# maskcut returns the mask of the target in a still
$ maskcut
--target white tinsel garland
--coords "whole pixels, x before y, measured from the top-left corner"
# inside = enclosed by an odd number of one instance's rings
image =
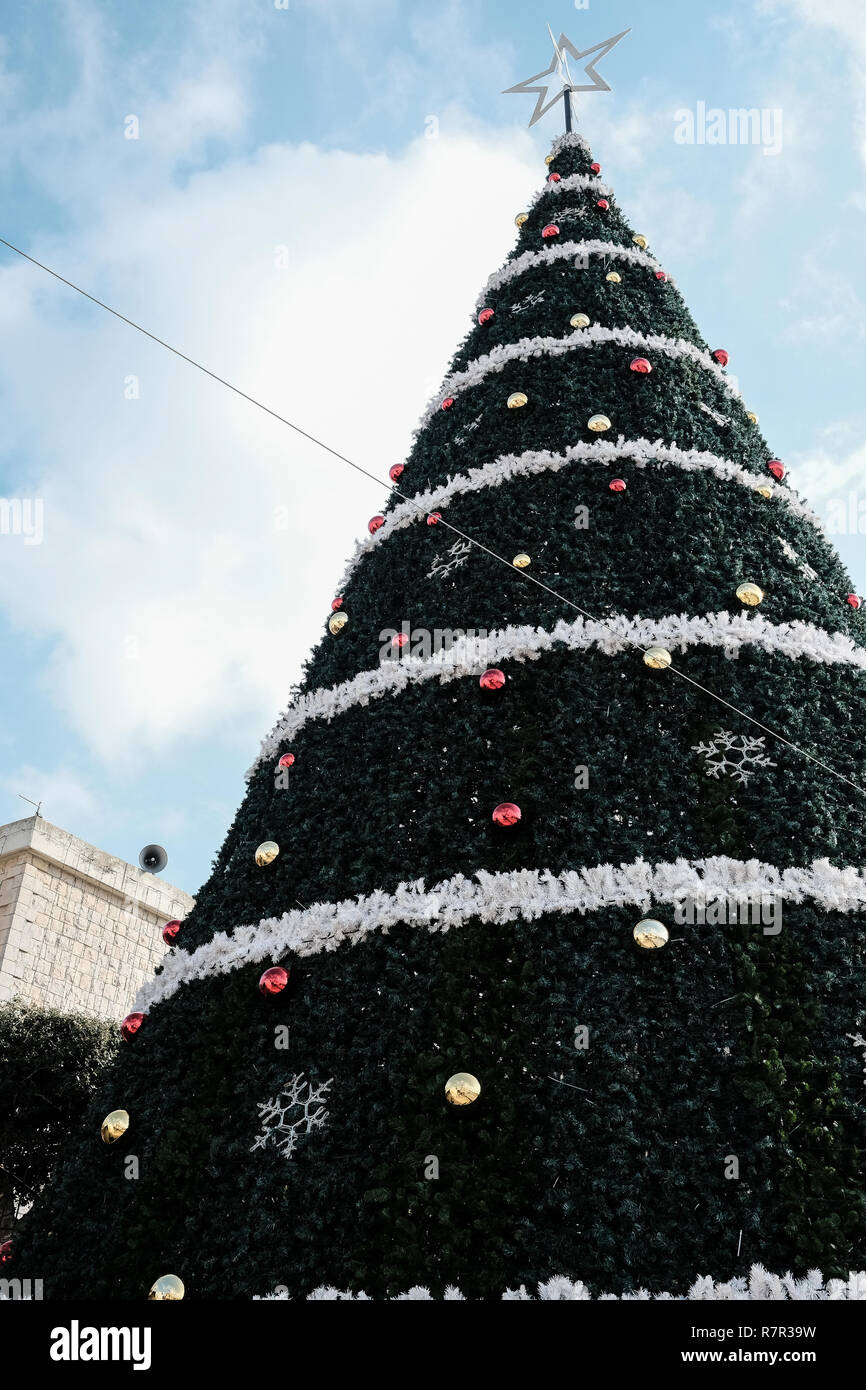
[[[599,1301],[866,1301],[866,1271],[851,1272],[846,1280],[831,1278],[825,1282],[820,1270],[811,1270],[804,1278],[798,1279],[788,1273],[782,1276],[770,1274],[760,1264],[751,1266],[749,1278],[736,1277],[728,1281],[714,1281],[711,1276],[698,1276],[686,1295],[672,1295],[666,1292],[653,1294],[642,1288],[625,1294],[599,1294]],[[529,1293],[523,1284],[500,1295],[503,1301],[589,1301],[593,1298],[582,1281],[556,1276],[538,1285],[536,1294]],[[306,1296],[306,1301],[374,1301],[364,1292],[342,1291],[333,1286],[321,1285]],[[417,1285],[388,1301],[433,1301],[433,1297],[426,1286]],[[290,1301],[287,1291],[252,1296],[252,1301]],[[468,1301],[456,1286],[448,1285],[442,1297],[447,1301]],[[15,1296],[0,1290],[0,1301],[16,1301]],[[18,1301],[31,1301],[32,1295],[23,1292]]]
[[[476,303],[476,313],[487,304],[490,294],[529,270],[542,266],[549,266],[563,260],[590,255],[598,255],[651,269],[655,272],[662,270],[660,263],[652,256],[636,247],[595,239],[578,241],[569,241],[545,247],[537,251],[527,251],[507,262],[489,277]]]
[[[547,450],[528,450],[518,455],[506,453],[489,463],[452,477],[444,484],[417,494],[399,503],[387,513],[382,527],[359,541],[338,586],[338,592],[342,592],[361,557],[374,549],[393,533],[427,517],[432,510],[445,507],[457,496],[500,486],[515,478],[546,472],[555,472],[575,464],[613,464],[620,460],[630,460],[638,466],[676,467],[688,472],[710,472],[721,479],[753,489],[760,483],[797,515],[807,521],[823,534],[821,520],[791,490],[736,463],[706,451],[688,449],[642,438],[630,440],[621,435],[610,441],[601,439],[572,445],[559,452]]]
[[[805,867],[780,868],[757,860],[743,861],[720,856],[652,864],[640,858],[628,864],[606,864],[553,874],[550,870],[526,869],[497,873],[479,870],[471,880],[460,874],[428,888],[422,880],[400,884],[394,893],[376,892],[337,902],[319,903],[236,928],[233,934],[219,933],[190,953],[176,948],[161,964],[161,973],[140,988],[133,1009],[143,1013],[171,996],[186,982],[224,975],[250,964],[279,961],[289,953],[305,957],[336,949],[345,942],[356,944],[373,932],[386,932],[400,923],[431,932],[443,932],[475,920],[492,924],[535,920],[548,913],[582,916],[611,907],[631,906],[645,913],[655,904],[694,903],[697,908],[722,899],[748,907],[760,901],[811,902],[824,910],[855,912],[866,906],[866,870],[852,866],[839,868],[822,858]]]
[[[653,1294],[644,1289],[621,1294],[601,1294],[600,1301],[866,1301],[866,1272],[851,1272],[847,1280],[830,1279],[825,1283],[820,1270],[812,1270],[803,1278],[797,1279],[790,1273],[780,1276],[769,1273],[760,1264],[751,1266],[749,1278],[737,1277],[725,1282],[713,1280],[711,1276],[698,1276],[686,1295],[672,1295],[668,1292]],[[558,1276],[537,1285],[537,1293],[529,1293],[524,1285],[504,1291],[501,1300],[590,1301],[594,1298],[582,1281]],[[340,1291],[335,1286],[320,1286],[307,1296],[307,1300],[372,1301],[365,1292]],[[433,1297],[426,1286],[417,1285],[389,1301],[433,1301]],[[290,1301],[286,1291],[254,1296],[254,1301]],[[448,1285],[442,1299],[465,1301],[465,1297],[455,1285]]]
[[[536,660],[559,644],[576,651],[595,648],[608,655],[655,645],[682,650],[694,645],[720,648],[728,658],[736,658],[742,648],[749,644],[792,659],[806,657],[823,664],[844,664],[866,669],[866,651],[844,634],[829,632],[798,620],[774,625],[757,613],[722,612],[704,616],[670,615],[654,619],[618,615],[603,619],[560,620],[551,630],[528,626],[511,626],[483,637],[460,637],[449,647],[428,657],[404,655],[367,670],[336,686],[302,695],[280,717],[272,732],[263,740],[259,756],[246,775],[251,777],[261,763],[274,756],[283,741],[293,738],[310,719],[331,719],[356,705],[363,706],[388,694],[395,695],[413,684],[438,679],[441,683],[478,674],[494,662]]]
[[[577,132],[563,132],[551,142],[551,154],[554,159],[563,150],[567,148],[583,148],[587,153],[591,153],[591,147],[586,138]]]
[[[607,197],[613,196],[614,190],[596,175],[587,175],[578,173],[564,177],[555,182],[547,182],[532,196],[531,205],[535,205],[547,196],[561,196],[567,193],[585,190],[591,190],[600,196]]]
[[[713,375],[730,395],[739,397],[739,390],[708,353],[684,339],[672,339],[663,335],[639,333],[629,327],[613,328],[593,324],[560,337],[550,335],[527,338],[496,346],[488,353],[474,360],[463,370],[446,377],[439,391],[426,406],[415,432],[416,436],[441,409],[443,400],[480,384],[490,374],[500,372],[513,360],[527,361],[532,357],[557,356],[597,345],[611,343],[673,358],[688,358]]]

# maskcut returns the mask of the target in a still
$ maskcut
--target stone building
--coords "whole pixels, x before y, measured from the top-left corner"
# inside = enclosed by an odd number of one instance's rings
[[[128,1011],[137,989],[166,953],[160,930],[169,919],[186,917],[194,902],[188,894],[150,873],[101,851],[36,815],[0,827],[0,1002],[16,997],[34,1003],[119,1021]]]

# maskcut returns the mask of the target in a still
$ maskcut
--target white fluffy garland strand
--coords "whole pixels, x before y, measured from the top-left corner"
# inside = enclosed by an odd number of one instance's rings
[[[483,637],[463,636],[429,657],[406,655],[361,672],[339,685],[303,694],[281,715],[273,730],[262,742],[260,753],[246,775],[248,779],[311,719],[330,719],[354,706],[403,691],[412,684],[438,679],[442,683],[477,674],[496,662],[536,660],[559,644],[577,652],[595,648],[608,655],[655,645],[684,650],[691,646],[718,648],[734,660],[744,646],[751,645],[795,659],[805,656],[822,664],[844,664],[866,670],[866,651],[841,632],[833,633],[798,620],[775,625],[757,613],[729,613],[724,611],[703,616],[673,614],[655,619],[618,615],[602,619],[559,620],[552,629],[512,625]]]
[[[594,239],[562,242],[535,251],[529,250],[507,262],[489,277],[476,303],[476,310],[480,311],[488,302],[489,295],[525,272],[536,267],[552,265],[561,260],[589,255],[599,255],[641,266],[657,272],[663,269],[656,258],[634,246]]]
[[[534,357],[563,355],[579,349],[609,343],[675,358],[687,358],[712,374],[731,396],[739,398],[740,392],[708,352],[683,339],[672,339],[663,335],[640,333],[630,328],[609,328],[596,323],[586,328],[575,330],[561,338],[550,335],[519,339],[515,342],[498,345],[488,353],[472,361],[467,368],[446,378],[440,390],[427,404],[415,432],[416,436],[441,408],[444,399],[458,396],[460,392],[480,384],[489,374],[501,372],[507,364],[515,360],[526,361]]]
[[[554,182],[547,181],[533,196],[530,205],[534,205],[549,195],[556,197],[572,192],[587,191],[592,191],[603,197],[613,196],[614,190],[596,175],[587,175],[578,173],[564,177]]]
[[[726,1282],[715,1282],[711,1276],[698,1276],[686,1295],[652,1294],[643,1288],[622,1294],[601,1294],[599,1301],[866,1301],[866,1271],[851,1272],[847,1280],[832,1278],[825,1283],[821,1270],[810,1270],[804,1278],[797,1279],[789,1272],[782,1276],[769,1273],[760,1264],[751,1266],[749,1278],[738,1277]],[[537,1294],[528,1293],[524,1284],[501,1294],[501,1300],[539,1301],[593,1301],[593,1296],[582,1281],[557,1276],[537,1285]],[[335,1286],[320,1286],[306,1296],[307,1300],[372,1301],[365,1292],[340,1291]],[[404,1293],[393,1297],[390,1301],[434,1301],[428,1287],[417,1285]],[[457,1286],[451,1285],[444,1290],[443,1300],[467,1301]],[[286,1292],[254,1296],[254,1301],[290,1301]]]
[[[583,148],[587,153],[591,153],[591,146],[585,137],[577,132],[563,132],[551,142],[551,155],[554,160],[560,152],[567,148]]]
[[[628,440],[621,434],[615,441],[599,440],[574,444],[559,453],[548,450],[528,450],[518,455],[506,453],[489,463],[450,477],[445,484],[407,498],[385,514],[384,525],[358,542],[336,591],[342,593],[361,557],[374,549],[393,533],[425,518],[432,511],[446,506],[457,496],[499,486],[515,478],[556,471],[576,463],[611,465],[624,458],[643,468],[653,464],[663,467],[673,466],[687,472],[704,471],[753,490],[759,486],[767,488],[794,513],[810,523],[823,535],[824,529],[818,516],[796,496],[792,490],[779,484],[770,476],[758,475],[739,464],[706,451],[688,450],[643,438]]]
[[[742,861],[720,856],[689,861],[683,858],[654,865],[640,858],[628,864],[605,864],[554,874],[549,870],[527,869],[496,873],[480,870],[470,880],[461,873],[428,889],[422,880],[400,884],[394,893],[379,891],[338,902],[324,902],[236,928],[232,936],[222,931],[190,953],[176,948],[161,964],[161,973],[141,986],[133,1010],[144,1012],[171,997],[186,982],[221,976],[251,964],[280,961],[289,953],[304,957],[334,950],[346,942],[357,944],[374,932],[386,933],[400,923],[431,932],[444,932],[473,920],[498,925],[518,920],[532,921],[551,913],[582,916],[612,907],[631,906],[645,913],[656,903],[693,902],[698,906],[723,899],[747,906],[767,897],[796,904],[808,900],[826,911],[855,912],[866,907],[866,868],[832,866],[826,858],[807,866],[782,869],[757,860]]]

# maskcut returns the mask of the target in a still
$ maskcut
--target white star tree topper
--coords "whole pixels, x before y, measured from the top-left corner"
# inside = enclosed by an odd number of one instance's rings
[[[611,90],[610,86],[595,69],[595,64],[611,50],[631,29],[626,30],[584,51],[577,50],[564,33],[560,33],[558,43],[553,37],[553,33],[548,24],[548,30],[554,49],[554,56],[547,69],[506,89],[504,94],[538,93],[538,97],[535,109],[529,123],[530,128],[564,95],[567,129],[571,129],[571,93],[584,91]],[[568,54],[578,61],[589,58],[583,69],[584,74],[592,79],[590,83],[577,83],[573,81],[568,66]],[[554,94],[548,101],[548,93],[553,90]]]

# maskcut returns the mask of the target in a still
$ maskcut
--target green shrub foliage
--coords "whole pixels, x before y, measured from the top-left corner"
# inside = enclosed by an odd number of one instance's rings
[[[61,1157],[80,1141],[82,1118],[104,1072],[117,1052],[117,1031],[104,1022],[86,1015],[68,1014],[15,1000],[0,1005],[0,1209],[3,1235],[8,1235],[15,1215],[38,1197]]]

